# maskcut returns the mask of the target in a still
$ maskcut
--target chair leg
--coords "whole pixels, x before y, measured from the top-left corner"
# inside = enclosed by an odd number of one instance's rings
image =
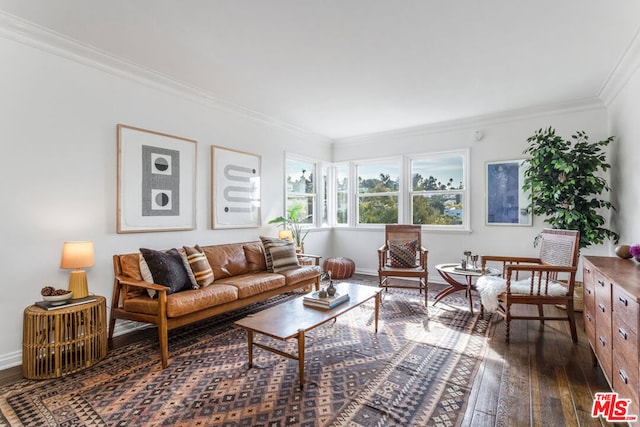
[[[508,301],[506,305],[505,316],[505,342],[508,344],[510,340],[510,328],[511,316],[510,311],[511,305]]]
[[[572,339],[573,343],[578,343],[576,324],[575,318],[575,314],[573,305],[573,301],[569,301],[566,306],[567,313],[569,321],[571,334]]]
[[[538,304],[538,313],[540,320],[541,324],[544,325],[544,315],[543,306],[542,304]]]

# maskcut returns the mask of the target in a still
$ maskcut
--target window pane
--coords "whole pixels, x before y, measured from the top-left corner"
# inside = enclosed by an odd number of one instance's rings
[[[359,223],[364,224],[393,224],[398,223],[398,196],[368,196],[370,197],[361,196],[359,199]]]
[[[358,166],[358,193],[364,193],[394,192],[399,190],[399,162],[381,162],[379,163],[371,163],[363,164]]]
[[[336,181],[336,224],[348,224],[348,195],[349,187],[348,185],[349,169],[347,165],[341,165],[335,167]]]
[[[463,221],[463,214],[462,193],[441,193],[443,194],[419,195],[413,196],[412,202],[413,220],[413,224],[428,225],[462,225]]]
[[[301,205],[302,207],[298,212],[297,218],[298,222],[311,224],[313,223],[313,208],[314,196],[308,196],[306,197],[288,197],[287,202],[287,210],[289,210],[293,207],[297,205]]]
[[[463,159],[460,155],[450,157],[435,157],[430,159],[412,160],[412,187],[413,191],[431,191],[442,190],[463,189]]]
[[[313,176],[314,164],[293,159],[287,159],[287,192],[300,193],[314,193]]]

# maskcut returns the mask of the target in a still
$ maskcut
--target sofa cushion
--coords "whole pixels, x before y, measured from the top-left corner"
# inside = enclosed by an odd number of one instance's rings
[[[321,274],[321,270],[319,266],[300,266],[299,268],[286,270],[279,273],[285,277],[286,284],[287,286],[292,285],[297,283],[301,283],[301,286],[308,283],[314,281]]]
[[[418,241],[416,240],[406,242],[396,242],[388,241],[390,257],[390,263],[391,267],[408,268],[416,267],[416,257]]]
[[[284,286],[286,282],[284,275],[265,272],[260,273],[250,273],[242,275],[230,277],[216,281],[215,284],[222,284],[231,285],[237,288],[238,292],[238,298],[240,299],[278,288]]]
[[[267,270],[266,265],[265,255],[262,244],[256,242],[244,245],[245,256],[247,260],[248,266],[250,272],[259,272]]]
[[[212,269],[203,251],[198,246],[192,247],[184,246],[183,248],[186,262],[187,272],[192,272],[189,276],[193,289],[197,289],[201,287],[206,287],[214,282],[214,277]]]
[[[169,287],[167,294],[175,293],[184,289],[189,289],[191,284],[179,253],[175,248],[165,252],[144,248],[140,248],[140,252],[142,253],[156,284],[160,284]]]
[[[211,285],[197,290],[189,289],[176,293],[167,296],[167,317],[170,318],[176,317],[237,300],[238,296],[238,292],[236,287],[228,285],[219,285],[215,283]],[[158,300],[145,297],[130,298],[124,302],[124,309],[131,312],[153,315],[157,314],[158,306]]]
[[[233,243],[226,244],[203,246],[198,246],[205,254],[213,271],[215,280],[221,279],[227,277],[244,274],[249,272],[249,268],[243,247],[245,243]]]
[[[267,270],[273,272],[278,273],[287,270],[299,267],[299,264],[294,244],[288,240],[261,236],[261,240],[263,244],[265,255]]]

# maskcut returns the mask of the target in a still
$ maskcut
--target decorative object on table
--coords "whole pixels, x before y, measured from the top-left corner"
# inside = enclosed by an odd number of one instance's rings
[[[336,293],[337,291],[333,284],[333,281],[331,277],[331,273],[330,271],[328,272],[329,278],[329,284],[326,290],[327,293],[329,297],[333,297]]]
[[[69,285],[68,289],[73,292],[74,298],[80,298],[88,296],[88,285],[86,273],[82,268],[91,267],[95,265],[94,252],[94,246],[92,241],[73,241],[64,243],[60,266],[60,268],[67,269],[74,269],[70,274]]]
[[[531,191],[523,189],[524,173],[526,166],[526,159],[490,162],[486,163],[486,188],[485,207],[486,215],[485,220],[487,225],[499,225],[532,226],[532,214],[527,208],[531,200]]]
[[[640,262],[640,245],[632,245],[631,247],[630,245],[629,251],[631,255],[636,261]]]
[[[36,301],[35,305],[43,309],[48,310],[57,310],[97,301],[96,300],[96,297],[92,296],[81,298],[69,298],[65,300],[56,302],[52,302],[45,299],[44,301]]]
[[[227,228],[249,228],[260,227],[262,222],[261,207],[261,156],[254,154],[217,146],[211,146],[212,164],[212,228],[216,229]]]
[[[350,278],[355,272],[355,262],[349,258],[343,257],[331,257],[324,261],[323,266],[323,270],[327,276],[330,272],[332,279],[342,280]]]
[[[289,230],[294,243],[300,252],[304,252],[304,242],[310,230],[303,230],[302,226],[311,218],[311,215],[302,216],[303,204],[295,204],[286,211],[286,216],[280,216],[269,221],[268,224],[281,224],[284,230]]]
[[[349,300],[349,293],[341,293],[335,292],[334,295],[330,296],[325,293],[323,295],[323,290],[311,293],[303,298],[303,304],[310,307],[319,308],[329,309],[337,306]]]
[[[69,290],[57,289],[51,286],[46,286],[41,289],[41,294],[44,301],[49,303],[49,305],[53,306],[57,306],[65,304],[68,300],[72,298],[73,292]]]
[[[193,140],[124,125],[118,123],[118,168],[117,191],[117,233],[126,233],[160,231],[189,230],[196,228],[196,164],[197,142]]]
[[[630,245],[619,245],[615,247],[615,254],[619,257],[624,259],[628,259],[633,257],[633,256],[630,251]]]
[[[618,243],[619,235],[613,231],[603,227],[607,222],[602,214],[606,211],[615,208],[611,202],[601,197],[610,189],[603,175],[610,167],[605,158],[604,148],[613,141],[613,137],[594,143],[589,142],[585,132],[579,131],[571,136],[571,142],[555,134],[553,127],[547,129],[541,129],[527,139],[529,145],[523,153],[529,156],[526,166],[523,190],[532,192],[532,196],[528,209],[535,215],[546,217],[544,221],[555,229],[576,230],[580,232],[580,249],[596,244],[601,244],[606,238]]]

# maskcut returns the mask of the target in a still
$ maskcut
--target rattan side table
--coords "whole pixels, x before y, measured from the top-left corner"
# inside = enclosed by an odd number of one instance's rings
[[[107,353],[106,297],[95,296],[95,301],[73,306],[49,310],[33,305],[24,309],[23,335],[22,373],[25,378],[34,379],[44,379],[60,377],[76,372],[91,366],[105,357]]]

